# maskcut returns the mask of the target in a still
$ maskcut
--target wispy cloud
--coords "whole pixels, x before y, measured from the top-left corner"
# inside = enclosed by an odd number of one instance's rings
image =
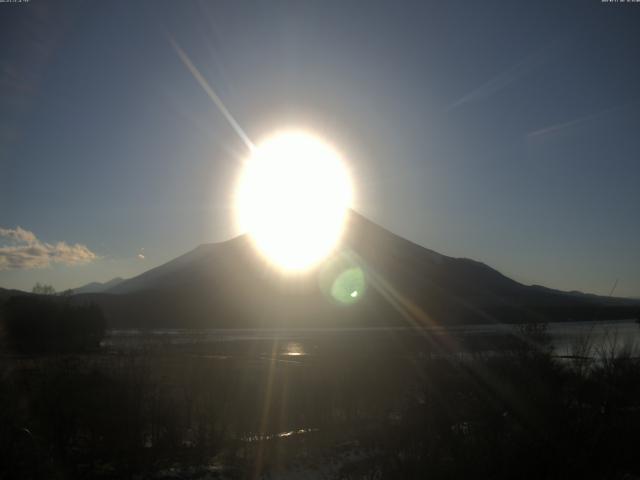
[[[526,58],[500,73],[480,86],[471,91],[452,103],[447,110],[453,110],[465,104],[476,101],[485,99],[497,93],[538,67],[545,61],[546,58],[543,52],[538,52]]]
[[[635,106],[635,103],[623,105],[614,107],[567,121],[547,126],[528,133],[526,137],[530,140],[539,139],[545,137],[554,136],[564,132],[570,130],[580,127],[616,113],[618,113],[628,108]]]
[[[571,44],[567,38],[558,38],[538,49],[506,69],[453,102],[447,107],[446,111],[451,111],[466,104],[486,99],[503,90],[522,78],[540,68],[545,64],[557,56],[564,53]]]
[[[97,259],[97,255],[86,246],[78,243],[70,245],[63,241],[52,244],[43,242],[36,237],[34,233],[18,226],[14,229],[0,228],[0,237],[3,241],[0,245],[0,270],[45,268],[54,263],[68,265],[76,265],[88,263]]]

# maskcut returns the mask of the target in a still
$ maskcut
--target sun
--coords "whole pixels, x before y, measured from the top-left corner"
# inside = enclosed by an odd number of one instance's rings
[[[254,148],[241,173],[236,192],[236,210],[240,229],[248,233],[258,251],[272,264],[285,271],[291,272],[308,270],[324,259],[334,248],[341,237],[347,213],[352,201],[352,188],[349,174],[339,154],[326,143],[311,134],[300,131],[288,131],[273,135]]]

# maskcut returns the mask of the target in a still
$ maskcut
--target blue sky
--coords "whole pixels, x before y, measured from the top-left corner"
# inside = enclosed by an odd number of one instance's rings
[[[17,225],[34,234],[47,259],[37,265],[6,265],[0,272],[0,286],[28,289],[37,281],[51,283],[58,289],[140,273],[204,243],[223,240],[235,235],[230,199],[245,147],[178,57],[168,38],[173,38],[191,58],[251,138],[256,140],[287,125],[307,128],[330,140],[346,157],[355,180],[358,210],[391,230],[441,253],[478,259],[523,282],[607,294],[618,278],[617,295],[640,296],[640,27],[640,4],[609,4],[596,1],[554,2],[205,2],[32,2],[0,6],[0,228],[14,232],[14,238],[3,237],[5,249],[14,245]],[[86,246],[96,257],[86,258],[76,247]]]

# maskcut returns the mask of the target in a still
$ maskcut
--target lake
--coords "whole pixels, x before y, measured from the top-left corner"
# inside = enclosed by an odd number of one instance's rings
[[[391,327],[328,329],[207,329],[196,330],[180,329],[132,330],[109,330],[102,344],[103,348],[113,350],[148,348],[162,348],[204,351],[225,349],[225,344],[251,345],[255,353],[255,345],[263,345],[256,350],[261,354],[274,354],[274,344],[278,355],[291,357],[322,353],[327,344],[356,345],[360,347],[370,341],[374,344],[391,339],[406,339],[426,337],[437,340],[438,344],[455,353],[471,348],[475,351],[495,349],[497,339],[521,336],[520,326],[511,324],[485,324],[475,325],[418,329]],[[556,323],[549,323],[547,329],[556,356],[595,356],[605,350],[628,348],[634,350],[640,343],[640,325],[634,320],[618,320],[614,321],[580,321]]]

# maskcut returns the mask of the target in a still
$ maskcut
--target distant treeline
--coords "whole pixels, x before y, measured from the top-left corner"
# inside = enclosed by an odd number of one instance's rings
[[[506,323],[514,323],[535,321],[540,322],[587,321],[610,320],[619,320],[640,319],[640,306],[636,305],[608,305],[579,304],[575,305],[554,305],[548,306],[544,305],[532,306],[528,308],[519,306],[491,308],[486,310],[493,318],[500,319]]]
[[[80,305],[74,304],[66,297],[59,297],[39,295],[23,295],[9,298],[3,307],[3,329],[5,333],[5,341],[9,347],[16,351],[25,353],[44,352],[73,352],[90,350],[97,348],[105,332],[106,322],[101,310],[97,305],[91,304]]]

